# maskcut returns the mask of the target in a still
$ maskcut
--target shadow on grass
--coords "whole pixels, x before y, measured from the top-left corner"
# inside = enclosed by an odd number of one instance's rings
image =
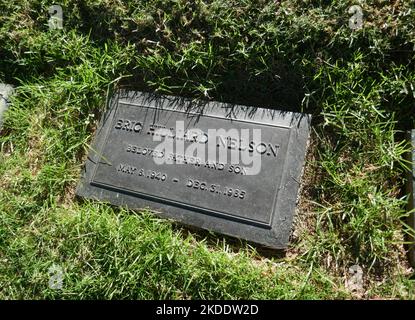
[[[180,23],[180,15],[171,3],[159,3],[161,12],[167,12],[171,20],[169,24],[171,35],[167,36],[158,29],[164,21],[156,14],[148,19],[135,20],[134,16],[127,19],[120,20],[119,13],[115,12],[103,3],[94,5],[92,10],[90,5],[78,3],[79,20],[82,24],[72,21],[70,27],[76,28],[91,39],[96,45],[103,47],[110,40],[125,44],[130,43],[136,45],[136,55],[145,57],[152,56],[146,51],[150,48],[161,48],[161,54],[166,56],[160,71],[152,70],[152,64],[145,70],[133,63],[127,70],[132,76],[122,81],[119,85],[128,86],[135,90],[144,91],[156,91],[163,94],[167,94],[218,101],[228,103],[276,109],[285,111],[304,112],[315,114],[320,113],[320,109],[301,110],[302,101],[305,95],[304,75],[301,66],[293,62],[293,57],[275,52],[267,52],[262,55],[258,51],[243,60],[229,59],[229,55],[237,54],[237,47],[235,41],[249,35],[239,34],[236,39],[227,39],[219,40],[214,37],[215,26],[202,15],[194,19],[189,26],[185,27]],[[172,57],[179,59],[183,53],[181,44],[199,43],[199,38],[194,34],[194,30],[200,31],[205,37],[197,50],[209,51],[209,45],[213,46],[213,59],[217,65],[211,69],[205,69],[199,65],[194,69],[185,67],[169,66],[166,61]],[[202,87],[210,82],[215,86],[206,96],[198,86]],[[162,88],[148,84],[161,81],[158,77],[169,78]],[[254,71],[264,67],[260,62],[264,57],[270,67],[269,70],[258,72]],[[189,12],[201,10],[197,6],[193,8],[194,4],[188,4],[192,7],[181,13],[185,17]],[[158,44],[155,46],[146,44],[146,40]],[[125,9],[133,10],[127,4]]]

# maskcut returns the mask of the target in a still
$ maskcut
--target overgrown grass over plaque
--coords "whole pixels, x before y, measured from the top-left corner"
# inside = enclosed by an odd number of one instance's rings
[[[403,130],[413,128],[415,9],[411,1],[373,1],[362,4],[363,24],[361,30],[351,30],[348,25],[350,1],[169,1],[105,1],[83,2],[66,0],[59,3],[63,8],[63,30],[48,30],[48,9],[55,1],[5,1],[0,3],[0,80],[18,87],[5,116],[0,141],[0,297],[5,298],[377,298],[414,298],[414,287],[404,252],[405,199],[402,190],[403,154],[407,148],[402,142]],[[195,232],[158,218],[147,212],[135,212],[95,203],[75,201],[74,192],[86,154],[109,89],[132,82],[138,89],[202,99],[313,113],[313,131],[300,204],[290,247],[285,253],[263,252],[249,244],[215,234]],[[57,290],[47,284],[56,271],[61,269],[62,287]],[[356,264],[363,269],[362,281],[355,283],[348,269]]]

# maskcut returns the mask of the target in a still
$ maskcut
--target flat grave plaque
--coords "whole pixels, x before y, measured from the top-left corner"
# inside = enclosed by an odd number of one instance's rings
[[[0,132],[2,127],[3,121],[3,115],[6,110],[7,110],[8,104],[8,100],[10,96],[13,92],[13,87],[10,85],[0,83]]]
[[[408,218],[408,226],[413,230],[408,233],[409,247],[409,251],[408,253],[409,257],[409,261],[412,267],[415,267],[415,238],[414,234],[415,226],[415,168],[415,129],[408,132],[407,136],[407,140],[411,143],[411,150],[407,155],[407,159],[410,163],[410,167],[407,173],[407,178],[406,185],[408,197],[407,208],[409,213]]]
[[[288,244],[310,129],[310,115],[214,102],[194,101],[182,98],[130,91],[119,91],[111,100],[96,133],[95,140],[90,150],[77,191],[79,196],[108,202],[133,209],[148,207],[163,217],[171,218],[186,224],[249,240],[273,248],[284,249]]]

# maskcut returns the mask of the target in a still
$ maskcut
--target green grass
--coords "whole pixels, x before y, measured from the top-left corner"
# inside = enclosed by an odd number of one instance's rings
[[[415,288],[405,256],[404,225],[406,197],[403,191],[404,154],[409,148],[403,141],[403,133],[414,126],[415,86],[415,5],[409,1],[367,1],[363,5],[364,27],[355,32],[348,28],[348,9],[355,1],[268,1],[180,0],[122,1],[98,0],[85,2],[63,0],[64,30],[49,31],[47,8],[55,2],[43,0],[6,1],[0,3],[0,80],[17,86],[0,135],[0,298],[7,299],[175,298],[192,299],[262,298],[267,299],[388,298],[415,299]],[[75,198],[74,192],[86,154],[108,93],[125,84],[141,90],[312,113],[314,117],[312,139],[305,169],[303,189],[291,245],[285,254],[262,250],[248,243],[216,234],[191,230],[158,218],[149,212],[133,212]],[[345,284],[349,267],[357,263],[365,270],[363,292],[352,292]],[[49,267],[59,265],[65,272],[61,291],[48,288]]]

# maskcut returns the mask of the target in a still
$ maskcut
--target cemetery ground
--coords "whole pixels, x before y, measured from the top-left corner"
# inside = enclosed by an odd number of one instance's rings
[[[415,42],[415,4],[411,1],[362,1],[363,24],[361,29],[353,30],[348,26],[352,1],[168,0],[132,1],[101,0],[89,1],[62,0],[64,30],[48,30],[48,8],[56,2],[42,0],[5,0],[0,3],[0,80],[16,87],[0,136],[0,299],[37,299],[50,298],[73,299],[115,298],[138,299],[211,299],[329,299],[333,298],[394,299],[415,299],[413,272],[405,255],[406,196],[404,190],[407,145],[404,141],[404,131],[414,128],[415,76],[414,50]],[[76,198],[74,193],[89,146],[107,97],[114,88],[133,84],[137,89],[203,99],[311,113],[313,118],[311,139],[291,244],[285,252],[272,251],[229,237],[192,229],[158,218],[147,210],[137,212]],[[63,278],[59,289],[49,284],[57,277]],[[353,276],[350,267],[363,272]]]

